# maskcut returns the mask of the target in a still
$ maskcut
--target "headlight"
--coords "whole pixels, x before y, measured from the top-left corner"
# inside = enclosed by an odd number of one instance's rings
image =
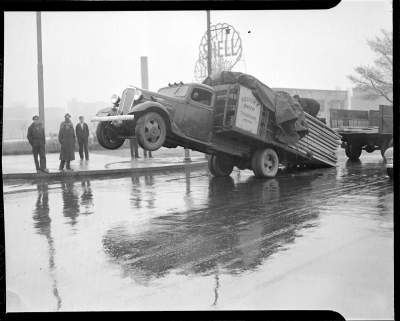
[[[135,101],[140,100],[138,99],[142,98],[143,94],[141,90],[137,88],[135,88],[135,90],[133,98]]]
[[[118,103],[120,101],[120,97],[118,95],[114,94],[113,96],[112,94],[111,101],[114,105]]]

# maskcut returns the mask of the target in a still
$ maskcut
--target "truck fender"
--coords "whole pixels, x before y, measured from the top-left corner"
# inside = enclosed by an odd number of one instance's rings
[[[96,116],[106,116],[113,113],[113,107],[105,107],[107,108],[100,109],[96,114]]]

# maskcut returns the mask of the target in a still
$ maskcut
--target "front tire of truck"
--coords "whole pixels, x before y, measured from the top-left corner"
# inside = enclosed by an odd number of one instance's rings
[[[96,136],[99,144],[103,147],[107,149],[113,150],[117,149],[122,146],[125,140],[124,138],[117,137],[117,133],[115,127],[109,122],[100,122],[97,127],[96,132]]]
[[[211,174],[216,177],[226,177],[230,175],[232,173],[233,169],[233,163],[228,160],[219,156],[213,155],[211,155],[208,159],[208,167]]]
[[[362,150],[361,146],[354,145],[348,144],[345,149],[345,153],[348,158],[352,161],[357,161],[359,158],[362,152]]]
[[[252,169],[256,177],[261,178],[270,177],[275,177],[278,171],[279,165],[279,159],[277,154],[275,150],[270,148],[262,149],[258,150],[253,154],[252,159]]]
[[[153,112],[149,112],[139,117],[136,123],[135,132],[139,145],[145,150],[154,151],[162,147],[165,142],[167,134],[167,128],[166,123],[163,117],[159,113]]]

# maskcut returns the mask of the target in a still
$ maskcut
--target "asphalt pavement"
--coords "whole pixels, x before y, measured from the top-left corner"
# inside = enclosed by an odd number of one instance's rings
[[[393,319],[393,186],[387,175],[379,152],[362,155],[360,162],[347,162],[341,149],[338,167],[312,170],[280,171],[275,179],[255,179],[250,171],[234,171],[229,178],[212,178],[206,169],[195,169],[187,167],[183,170],[93,178],[68,177],[58,180],[5,181],[3,186],[5,215],[7,311],[147,310],[324,309],[337,311],[347,319]]]

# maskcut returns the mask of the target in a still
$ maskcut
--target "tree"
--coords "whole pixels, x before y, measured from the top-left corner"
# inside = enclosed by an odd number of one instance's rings
[[[354,69],[357,74],[356,76],[351,75],[347,77],[356,85],[356,88],[366,93],[365,98],[373,99],[382,96],[391,103],[393,103],[392,92],[393,94],[393,33],[385,30],[381,30],[381,35],[366,41],[369,47],[376,55],[373,66],[359,66]]]

